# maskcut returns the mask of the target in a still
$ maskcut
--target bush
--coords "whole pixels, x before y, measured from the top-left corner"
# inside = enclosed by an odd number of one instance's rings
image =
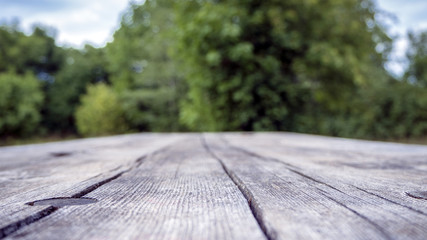
[[[382,139],[387,138],[408,138],[425,136],[427,133],[427,90],[405,82],[395,82],[384,87],[373,92],[374,96],[370,99],[373,99],[375,105],[371,104],[370,111],[365,116],[365,125],[373,137]]]
[[[417,138],[427,135],[427,89],[405,82],[393,80],[385,84],[380,84],[369,89],[365,89],[353,95],[354,100],[347,100],[348,108],[338,112],[328,112],[324,109],[308,112],[312,114],[302,115],[298,118],[299,124],[296,130],[300,132],[305,132],[343,137],[377,139],[394,139]]]
[[[0,74],[0,135],[13,135],[26,136],[36,131],[40,121],[40,109],[43,97],[39,82],[33,74],[20,75],[10,72]]]
[[[111,88],[104,84],[98,84],[96,85],[90,85],[87,90],[87,94],[81,98],[81,104],[77,109],[75,115],[78,132],[84,136],[91,136],[115,134],[123,133],[127,131],[128,127],[123,117],[123,110],[120,104],[118,96]]]
[[[295,131],[296,118],[301,115],[301,109],[311,104],[310,99],[323,106],[327,111],[336,111],[343,109],[348,95],[353,93],[356,89],[371,81],[369,70],[374,66],[380,69],[389,41],[375,17],[375,8],[372,1],[342,1],[338,0],[326,1],[301,1],[297,0],[279,1],[195,1],[177,1],[176,51],[174,56],[183,64],[182,71],[186,77],[188,85],[188,93],[181,106],[180,113],[180,121],[191,130],[202,131],[234,131],[238,130],[251,131]],[[384,50],[380,52],[375,48],[379,42],[384,46]],[[300,93],[310,92],[307,98]],[[373,23],[371,27],[367,27],[367,22]]]
[[[162,87],[163,88],[151,89],[145,89],[129,90],[122,93],[121,96],[122,103],[126,120],[132,128],[141,131],[175,131],[179,130],[178,115],[177,103],[175,101],[174,103],[176,91],[172,88]]]

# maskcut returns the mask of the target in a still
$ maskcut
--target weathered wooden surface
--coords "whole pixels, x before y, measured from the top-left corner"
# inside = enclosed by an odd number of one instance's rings
[[[80,140],[58,143],[0,148],[0,238],[11,239],[423,239],[427,239],[427,146],[410,145],[364,141],[285,133],[258,133],[254,134],[224,133],[220,134],[140,134]],[[24,203],[58,197],[91,198],[86,200],[92,204],[65,206],[53,202],[66,200],[48,200],[54,206]],[[79,200],[69,199],[64,204],[69,204]]]

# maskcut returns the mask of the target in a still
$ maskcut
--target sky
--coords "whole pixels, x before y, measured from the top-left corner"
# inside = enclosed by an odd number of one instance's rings
[[[407,33],[409,31],[427,31],[427,0],[376,0],[377,6],[381,9],[393,14],[397,19],[391,22],[388,30],[389,36],[395,36],[396,38],[394,45],[394,49],[390,61],[386,64],[386,68],[391,72],[398,76],[402,74],[406,66],[405,59],[405,52],[408,46]]]
[[[71,46],[81,48],[85,43],[89,43],[97,47],[103,47],[105,43],[112,40],[112,35],[119,25],[120,17],[121,13],[125,10],[128,5],[129,0],[0,0],[0,23],[9,22],[14,18],[19,18],[21,27],[24,31],[29,33],[32,25],[35,23],[40,23],[57,29],[57,43],[62,46]],[[397,37],[395,44],[395,49],[389,62],[386,67],[393,73],[397,75],[401,75],[405,67],[404,58],[406,48],[408,44],[405,33],[409,30],[427,30],[427,0],[374,0],[379,8],[395,15],[398,20],[390,22],[389,33]]]
[[[30,32],[31,26],[37,23],[53,27],[57,30],[57,43],[64,46],[83,47],[85,43],[89,43],[98,47],[104,46],[106,42],[111,40],[114,30],[119,26],[120,14],[125,10],[128,5],[129,0],[0,0],[0,22],[10,22],[14,18],[19,18],[22,29],[26,32]]]

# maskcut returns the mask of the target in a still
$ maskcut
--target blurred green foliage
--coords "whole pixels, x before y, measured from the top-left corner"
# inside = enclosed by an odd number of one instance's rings
[[[408,36],[410,43],[409,48],[407,52],[407,57],[409,61],[409,66],[405,74],[405,79],[410,83],[415,84],[421,87],[427,87],[427,32],[416,33],[410,32]]]
[[[34,75],[30,73],[19,75],[13,72],[8,72],[6,73],[0,73],[0,136],[7,136],[13,135],[22,136],[27,136],[37,131],[37,128],[41,119],[40,112],[43,97],[39,82]]]
[[[179,120],[179,102],[185,90],[180,73],[176,66],[176,62],[171,59],[170,54],[171,47],[174,43],[174,32],[175,28],[173,6],[169,0],[159,0],[155,1],[146,1],[144,5],[131,4],[127,12],[123,15],[120,28],[114,33],[114,41],[107,45],[108,67],[111,74],[111,82],[113,87],[122,97],[122,101],[124,106],[125,116],[132,128],[141,131],[177,131],[182,129]]]
[[[79,133],[84,136],[92,136],[118,134],[126,132],[128,128],[123,117],[123,110],[116,93],[109,87],[102,83],[94,85],[89,85],[86,94],[81,97],[81,104],[76,111],[76,124]]]
[[[55,75],[55,81],[49,84],[46,89],[47,101],[45,108],[45,118],[44,122],[47,127],[57,133],[75,132],[75,125],[74,114],[77,107],[80,103],[80,96],[85,93],[87,85],[102,82],[108,82],[109,75],[106,68],[106,58],[104,49],[98,49],[86,44],[83,50],[68,49],[64,49],[64,63]]]
[[[82,50],[55,46],[55,30],[44,26],[35,26],[31,34],[25,35],[15,23],[0,26],[0,136],[26,136],[40,133],[90,136],[139,131],[290,131],[348,137],[381,139],[426,137],[427,130],[427,32],[409,33],[410,45],[407,53],[408,67],[404,75],[398,78],[389,74],[384,68],[394,40],[389,38],[375,16],[378,11],[372,0],[289,0],[285,1],[269,0],[264,1],[246,0],[189,0],[183,1],[147,0],[143,3],[132,2],[122,16],[120,26],[114,34],[114,40],[101,49],[86,45]]]
[[[368,1],[349,0],[309,1],[290,0],[286,1],[195,1],[180,3],[179,26],[179,54],[184,62],[183,66],[188,68],[189,95],[182,110],[182,120],[193,130],[295,130],[299,126],[298,115],[312,113],[302,112],[314,107],[306,105],[314,104],[319,105],[330,113],[344,110],[347,106],[345,100],[360,86],[368,83],[373,67],[381,68],[383,53],[374,51],[377,44],[389,45],[390,41],[376,22],[372,4]],[[372,22],[371,27],[367,26],[366,22]]]
[[[20,74],[30,71],[37,75],[42,81],[47,81],[51,80],[51,75],[53,74],[59,69],[63,62],[62,52],[60,48],[55,45],[55,30],[40,25],[34,27],[32,34],[28,36],[21,32],[18,25],[8,25],[4,26],[0,26],[0,73],[12,69]]]

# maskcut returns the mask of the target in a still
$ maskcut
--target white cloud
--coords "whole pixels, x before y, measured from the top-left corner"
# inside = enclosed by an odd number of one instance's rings
[[[128,5],[128,0],[80,0],[54,1],[56,2],[62,2],[62,5],[50,5],[53,1],[46,0],[38,2],[41,3],[35,6],[27,1],[7,1],[0,0],[0,4],[4,6],[0,11],[0,15],[7,19],[11,19],[13,17],[17,17],[21,19],[22,27],[28,32],[34,23],[41,23],[45,25],[52,26],[58,30],[57,42],[61,45],[70,45],[76,47],[81,47],[86,43],[90,43],[102,47],[107,41],[111,39],[112,34],[119,24],[120,18],[120,13],[124,11]],[[39,5],[46,4],[45,6]]]

